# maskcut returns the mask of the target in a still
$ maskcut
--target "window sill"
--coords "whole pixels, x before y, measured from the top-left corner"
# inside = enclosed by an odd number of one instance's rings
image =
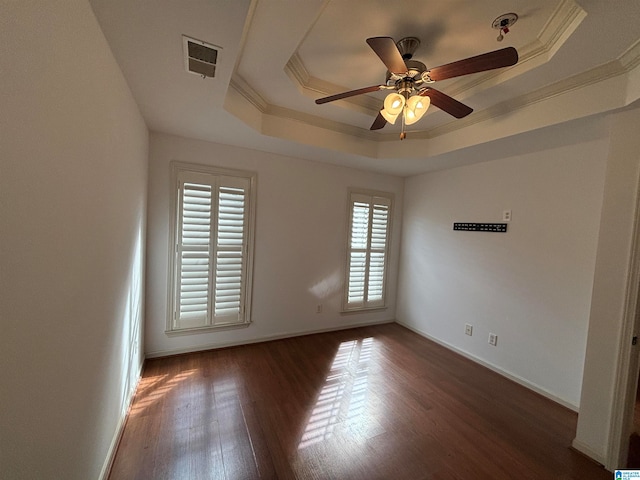
[[[345,309],[341,310],[340,313],[342,315],[348,315],[362,313],[369,313],[377,311],[383,311],[387,309],[389,307],[383,306],[377,306],[373,307],[364,307],[349,309],[345,310]]]
[[[252,322],[244,322],[246,323],[230,324],[198,327],[177,329],[173,330],[165,330],[165,334],[169,336],[178,336],[194,334],[206,333],[210,333],[223,330],[228,330],[244,328],[248,327]]]

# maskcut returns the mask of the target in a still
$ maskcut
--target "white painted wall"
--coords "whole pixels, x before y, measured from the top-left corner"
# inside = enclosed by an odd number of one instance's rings
[[[640,137],[637,132],[640,121],[640,108],[610,116],[610,143],[608,152],[604,200],[600,225],[593,294],[591,304],[589,330],[578,426],[574,446],[612,469],[621,467],[620,460],[616,457],[613,445],[621,439],[609,437],[616,434],[611,421],[614,410],[617,375],[625,375],[620,370],[621,362],[621,342],[630,342],[630,337],[622,338],[624,322],[633,323],[634,311],[629,312],[629,318],[625,319],[625,306],[627,298],[629,285],[633,233],[636,221],[638,204],[638,180],[640,176]],[[634,354],[639,355],[636,348]]]
[[[579,404],[583,364],[585,352],[608,142],[604,120],[593,119],[546,129],[457,153],[462,156],[494,157],[491,161],[413,177],[406,181],[397,316],[398,322],[453,348],[573,408]],[[513,217],[506,234],[452,231],[453,222],[501,222],[504,209],[511,209]],[[488,344],[489,332],[499,335],[497,348]],[[473,336],[464,335],[465,322],[473,325]]]
[[[0,477],[8,479],[96,479],[100,476],[139,373],[143,289],[143,272],[148,146],[148,131],[87,1],[80,0],[2,1],[0,20],[0,292]]]
[[[150,356],[200,349],[383,321],[393,321],[395,317],[397,272],[399,253],[403,187],[403,178],[366,172],[246,149],[156,133],[152,133],[150,144],[148,248],[145,351]],[[252,313],[252,323],[248,328],[168,337],[164,332],[167,315],[170,164],[171,160],[257,171],[257,214]],[[392,227],[388,298],[388,308],[382,311],[344,315],[340,314],[346,246],[347,206],[347,187],[359,187],[395,193],[394,221]],[[317,304],[323,304],[323,313],[316,313]]]

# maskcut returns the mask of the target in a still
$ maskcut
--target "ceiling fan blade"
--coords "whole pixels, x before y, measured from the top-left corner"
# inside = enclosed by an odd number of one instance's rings
[[[508,47],[503,49],[497,50],[444,65],[429,70],[429,76],[433,81],[437,81],[469,74],[515,65],[518,60],[518,54],[515,48]]]
[[[373,123],[370,128],[370,130],[377,130],[383,128],[386,124],[387,122],[380,112],[379,112]]]
[[[370,86],[355,90],[340,93],[326,97],[314,100],[316,104],[322,104],[349,97],[372,92],[380,90],[384,86],[378,85],[374,86]]]
[[[457,118],[462,118],[472,113],[473,109],[449,96],[435,89],[429,87],[419,93],[420,95],[429,97],[432,104],[444,111]]]
[[[408,69],[401,54],[396,45],[395,41],[390,37],[373,37],[365,40],[382,61],[390,72],[397,74],[402,74],[407,73]]]

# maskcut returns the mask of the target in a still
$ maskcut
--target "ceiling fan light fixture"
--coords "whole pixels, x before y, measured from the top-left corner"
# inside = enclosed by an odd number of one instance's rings
[[[405,125],[411,125],[416,122],[418,121],[417,115],[416,115],[415,111],[411,110],[407,108],[405,111],[405,116],[404,114],[405,120]]]
[[[396,116],[401,113],[404,107],[406,102],[405,97],[399,94],[394,92],[389,94],[385,99],[384,104],[384,110],[391,115],[395,115]]]
[[[406,138],[405,125],[412,124],[420,120],[432,102],[440,109],[456,118],[463,118],[473,112],[472,108],[437,90],[423,85],[438,81],[515,65],[519,58],[517,50],[512,47],[504,48],[432,68],[428,70],[424,63],[412,59],[414,51],[419,44],[419,39],[412,37],[406,38],[397,43],[390,37],[372,37],[365,40],[387,68],[386,83],[340,93],[314,100],[316,104],[322,104],[384,89],[396,90],[385,97],[383,106],[369,130],[379,130],[387,123],[394,124],[400,115],[402,119],[402,128],[401,139]],[[499,29],[503,36],[517,19],[517,14],[505,14],[494,21],[493,28]]]
[[[418,121],[423,117],[430,105],[430,98],[419,95],[414,95],[408,99],[405,111],[405,124],[410,125]]]
[[[395,114],[390,114],[387,110],[383,108],[380,112],[380,113],[388,123],[393,124],[395,124],[395,122],[399,115],[399,113]]]

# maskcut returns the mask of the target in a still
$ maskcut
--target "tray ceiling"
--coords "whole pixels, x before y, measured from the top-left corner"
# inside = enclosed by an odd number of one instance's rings
[[[173,0],[90,0],[97,17],[151,130],[403,175],[430,170],[429,158],[478,144],[629,105],[640,96],[640,3],[635,0],[621,0],[613,4],[605,0],[462,1],[451,0],[419,5],[414,1],[350,0],[191,0],[184,2]],[[459,121],[432,106],[425,117],[409,128],[407,141],[398,141],[399,126],[388,125],[380,131],[368,130],[386,94],[382,91],[316,106],[315,98],[384,82],[386,69],[364,40],[371,36],[418,37],[422,43],[413,57],[433,67],[508,46],[517,48],[521,60],[514,67],[438,82],[433,86],[472,107],[475,112]],[[186,72],[183,66],[182,34],[220,47],[215,78],[203,79]],[[499,15],[513,11],[520,17],[501,43],[490,23]]]

